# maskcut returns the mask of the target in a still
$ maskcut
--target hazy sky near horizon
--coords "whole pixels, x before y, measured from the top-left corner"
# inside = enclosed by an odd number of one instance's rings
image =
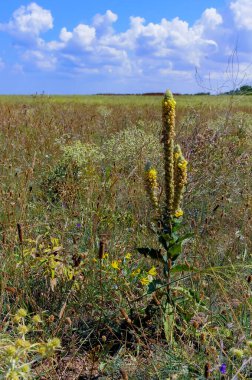
[[[163,91],[168,87],[175,92],[187,93],[205,91],[215,92],[228,90],[245,83],[252,84],[252,0],[154,0],[82,0],[62,1],[50,0],[24,1],[13,0],[0,2],[0,94],[27,94],[44,92],[51,94],[126,93],[135,93],[155,91]]]

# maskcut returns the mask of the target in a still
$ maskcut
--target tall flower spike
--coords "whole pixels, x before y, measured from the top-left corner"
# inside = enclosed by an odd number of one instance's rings
[[[155,169],[148,164],[147,163],[145,171],[145,175],[146,189],[149,196],[152,204],[155,210],[156,209],[157,210],[159,206],[157,194],[158,192],[157,173],[156,169]]]
[[[171,216],[173,211],[174,193],[174,148],[175,126],[175,107],[176,103],[171,92],[168,90],[165,94],[163,101],[162,108],[162,118],[163,124],[162,139],[164,147],[164,157],[165,179],[165,183],[166,205],[166,210],[169,216]]]
[[[181,149],[179,145],[176,145],[174,149],[174,193],[173,210],[173,214],[178,217],[182,215],[184,214],[180,208],[180,207],[182,199],[185,186],[187,182],[187,162],[183,156]]]

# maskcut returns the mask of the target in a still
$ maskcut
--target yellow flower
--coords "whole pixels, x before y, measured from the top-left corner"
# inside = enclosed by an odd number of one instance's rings
[[[16,348],[14,346],[10,345],[11,346],[7,346],[5,350],[5,351],[7,355],[8,356],[12,357],[15,356],[16,352]]]
[[[119,270],[119,262],[115,260],[114,261],[113,260],[111,264],[112,268]]]
[[[8,375],[8,379],[11,380],[19,380],[20,378],[17,372],[12,370]]]
[[[50,347],[54,349],[60,348],[61,344],[61,342],[59,338],[53,338],[49,340],[47,344],[49,348]]]
[[[15,343],[16,347],[19,347],[29,349],[31,345],[32,344],[28,341],[23,339],[20,339],[20,338],[16,340]]]
[[[131,253],[127,253],[125,256],[125,259],[131,259],[132,256]]]
[[[21,368],[22,372],[24,373],[28,373],[30,370],[30,366],[28,364],[24,364]]]
[[[156,181],[157,177],[157,173],[156,169],[152,168],[151,168],[148,173],[150,180],[154,181],[152,182]]]
[[[182,161],[178,163],[178,167],[182,169],[186,169],[188,162],[184,159],[182,160],[180,160]]]
[[[135,270],[131,273],[131,276],[135,277],[139,275],[141,271],[139,268]]]
[[[149,167],[149,165],[148,164],[145,171],[145,175],[146,189],[151,201],[154,208],[157,209],[158,207],[158,196],[157,198],[158,190],[157,173],[156,169]]]
[[[145,277],[140,280],[140,281],[142,285],[147,285],[151,282],[150,281],[148,277]]]
[[[17,315],[15,315],[13,319],[14,324],[15,323],[19,323],[21,321],[21,317]]]
[[[155,267],[153,266],[148,272],[148,274],[152,276],[156,276],[157,275],[157,271]]]
[[[176,160],[180,157],[180,153],[176,152],[174,155],[174,157]]]
[[[25,309],[21,308],[17,311],[16,316],[23,318],[27,316],[27,311]]]
[[[108,257],[108,253],[105,252],[102,257],[102,259],[107,259]]]
[[[42,344],[38,347],[37,352],[42,356],[46,356],[47,350],[47,348],[45,344]]]
[[[23,325],[19,325],[17,329],[19,333],[23,335],[27,334],[27,333],[29,330],[27,326]]]
[[[95,258],[92,259],[94,263],[97,263],[97,259]]]
[[[34,315],[32,318],[32,320],[35,324],[42,323],[41,317],[38,315]]]
[[[180,146],[177,144],[174,149],[174,194],[173,209],[173,213],[175,213],[180,207],[183,197],[183,195],[187,181],[187,162],[183,156]]]
[[[175,217],[178,218],[182,216],[183,216],[183,210],[182,209],[178,209],[174,214]]]

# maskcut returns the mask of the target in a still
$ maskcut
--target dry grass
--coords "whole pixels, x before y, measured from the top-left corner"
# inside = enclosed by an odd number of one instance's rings
[[[0,158],[0,231],[1,235],[0,304],[2,327],[18,307],[25,307],[31,313],[43,313],[44,325],[39,340],[52,335],[61,337],[63,350],[54,364],[44,363],[48,379],[93,378],[115,379],[119,378],[140,379],[203,379],[206,374],[205,366],[208,362],[212,370],[210,378],[220,379],[219,365],[226,362],[230,380],[242,366],[242,361],[230,353],[231,347],[244,349],[246,341],[251,338],[251,233],[251,160],[252,114],[250,97],[179,97],[177,112],[177,138],[189,163],[189,181],[184,204],[184,229],[194,232],[194,239],[184,247],[181,263],[187,263],[199,270],[177,284],[190,290],[193,300],[184,295],[177,317],[176,344],[170,352],[167,348],[160,321],[160,306],[153,303],[150,317],[146,308],[152,296],[144,296],[146,289],[131,273],[138,267],[144,274],[153,264],[136,253],[136,246],[151,244],[153,239],[149,229],[150,211],[143,183],[144,164],[149,160],[155,163],[159,172],[163,172],[161,149],[159,145],[161,126],[161,100],[155,97],[5,98],[0,99],[1,151]],[[101,238],[105,240],[108,259],[96,262]],[[242,379],[251,377],[249,365],[240,373]],[[120,260],[121,272],[111,267],[111,262]],[[17,224],[22,227],[22,240],[18,234]],[[132,324],[121,314],[124,309]],[[125,256],[129,251],[132,257],[126,262]],[[52,238],[58,238],[56,250]],[[77,151],[78,140],[82,154]]]

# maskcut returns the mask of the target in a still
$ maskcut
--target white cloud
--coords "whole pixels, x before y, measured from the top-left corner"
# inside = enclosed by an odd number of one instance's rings
[[[195,65],[205,73],[212,70],[215,74],[228,60],[228,52],[232,47],[230,42],[234,35],[224,17],[214,8],[206,9],[195,23],[191,24],[177,17],[171,20],[164,18],[158,22],[147,22],[141,17],[130,17],[128,29],[122,32],[116,32],[116,23],[118,19],[118,15],[109,10],[102,14],[96,14],[89,24],[81,23],[69,30],[66,25],[62,27],[58,37],[54,40],[42,39],[42,34],[53,28],[53,18],[51,12],[34,3],[16,9],[8,23],[0,24],[0,30],[8,33],[12,36],[14,45],[19,45],[17,51],[21,59],[16,65],[22,64],[22,71],[55,71],[55,76],[59,73],[69,77],[86,77],[90,75],[94,78],[106,78],[112,86],[112,81],[132,83],[136,80],[143,83],[143,87],[149,84],[155,88],[168,78],[177,81],[182,78],[182,82],[193,83]],[[230,8],[239,27],[247,28],[252,27],[251,12],[248,6],[249,1],[243,0],[231,0]],[[247,55],[241,62],[245,64],[249,59]],[[249,33],[244,30],[243,34]]]
[[[119,34],[114,30],[113,25],[119,16],[108,9],[104,15],[96,14],[91,24],[79,24],[71,31],[65,27],[61,29],[58,40],[47,42],[40,37],[41,33],[53,28],[53,19],[50,11],[43,9],[34,2],[26,7],[22,5],[14,14],[8,24],[2,24],[1,29],[13,35],[15,41],[22,39],[28,41],[31,35],[36,37],[33,43],[28,44],[29,48],[23,53],[22,57],[26,62],[33,61],[36,67],[42,70],[51,70],[57,67],[79,69],[83,72],[97,70],[113,73],[122,73],[126,76],[137,74],[145,75],[156,72],[164,73],[171,61],[175,70],[185,70],[194,66],[199,66],[204,58],[216,52],[218,48],[218,44],[210,35],[222,22],[222,17],[214,8],[206,9],[199,20],[191,26],[185,21],[177,17],[172,20],[163,19],[158,23],[146,23],[142,17],[131,17],[129,29]]]
[[[0,24],[0,30],[8,33],[14,37],[16,42],[21,43],[29,43],[32,41],[39,41],[38,38],[40,34],[49,30],[53,28],[53,18],[49,10],[44,9],[35,3],[31,3],[26,6],[22,6],[16,10],[13,14],[11,19],[8,23],[4,24]]]
[[[97,36],[99,37],[103,37],[105,35],[109,35],[113,34],[114,30],[112,26],[112,24],[116,22],[118,18],[117,14],[113,13],[111,10],[107,10],[105,14],[104,15],[98,14],[94,16],[93,21],[93,26],[95,27]]]
[[[211,31],[217,28],[222,22],[222,18],[214,8],[206,9],[199,20],[192,26],[178,17],[170,21],[164,18],[158,23],[151,23],[146,24],[144,19],[140,17],[131,17],[129,30],[117,34],[113,27],[118,18],[117,14],[108,9],[104,15],[96,14],[91,25],[83,24],[78,25],[70,32],[65,26],[61,29],[58,40],[47,42],[40,37],[41,33],[45,32],[53,27],[53,18],[50,11],[42,8],[35,3],[26,6],[22,6],[14,12],[11,20],[6,24],[1,24],[1,29],[11,34],[16,42],[25,41],[29,47],[22,56],[25,61],[34,60],[35,65],[42,70],[52,69],[61,64],[65,67],[71,65],[87,69],[102,69],[115,72],[117,66],[118,71],[125,71],[125,74],[130,75],[134,72],[143,73],[166,68],[169,61],[173,61],[174,69],[197,65],[200,66],[202,58],[217,51],[218,43],[211,38]]]
[[[122,46],[128,50],[133,51],[136,56],[147,57],[152,57],[156,59],[169,59],[180,60],[188,64],[200,66],[201,58],[216,51],[217,47],[217,42],[205,36],[205,32],[213,30],[222,23],[222,19],[215,9],[211,8],[204,12],[200,20],[190,27],[188,23],[177,17],[170,21],[163,18],[159,24],[149,23],[145,26],[145,19],[138,17],[131,17],[131,27],[124,33],[117,35],[110,39],[110,44],[115,44],[117,47]]]
[[[72,33],[67,31],[67,30],[65,27],[61,29],[60,36],[59,35],[60,40],[64,42],[65,43],[66,43],[70,40],[71,40],[73,34]]]
[[[252,4],[251,0],[235,0],[237,1],[232,1],[230,4],[230,8],[234,14],[234,18],[235,22],[238,27],[239,28],[243,28],[251,31],[252,29]]]
[[[57,62],[57,58],[54,56],[42,51],[38,50],[28,50],[22,55],[23,60],[33,67],[34,67],[34,65],[39,69],[43,71],[51,71],[55,69],[56,67]]]
[[[80,48],[81,49],[85,49],[91,46],[95,39],[95,36],[96,32],[95,28],[84,24],[80,24],[72,30],[74,31],[72,32],[68,32],[67,29],[64,33],[65,41],[66,42]],[[62,30],[61,32],[61,38],[62,36]]]
[[[215,8],[207,8],[203,13],[199,22],[205,29],[214,29],[221,24],[222,24],[223,20],[221,15],[219,14]]]

